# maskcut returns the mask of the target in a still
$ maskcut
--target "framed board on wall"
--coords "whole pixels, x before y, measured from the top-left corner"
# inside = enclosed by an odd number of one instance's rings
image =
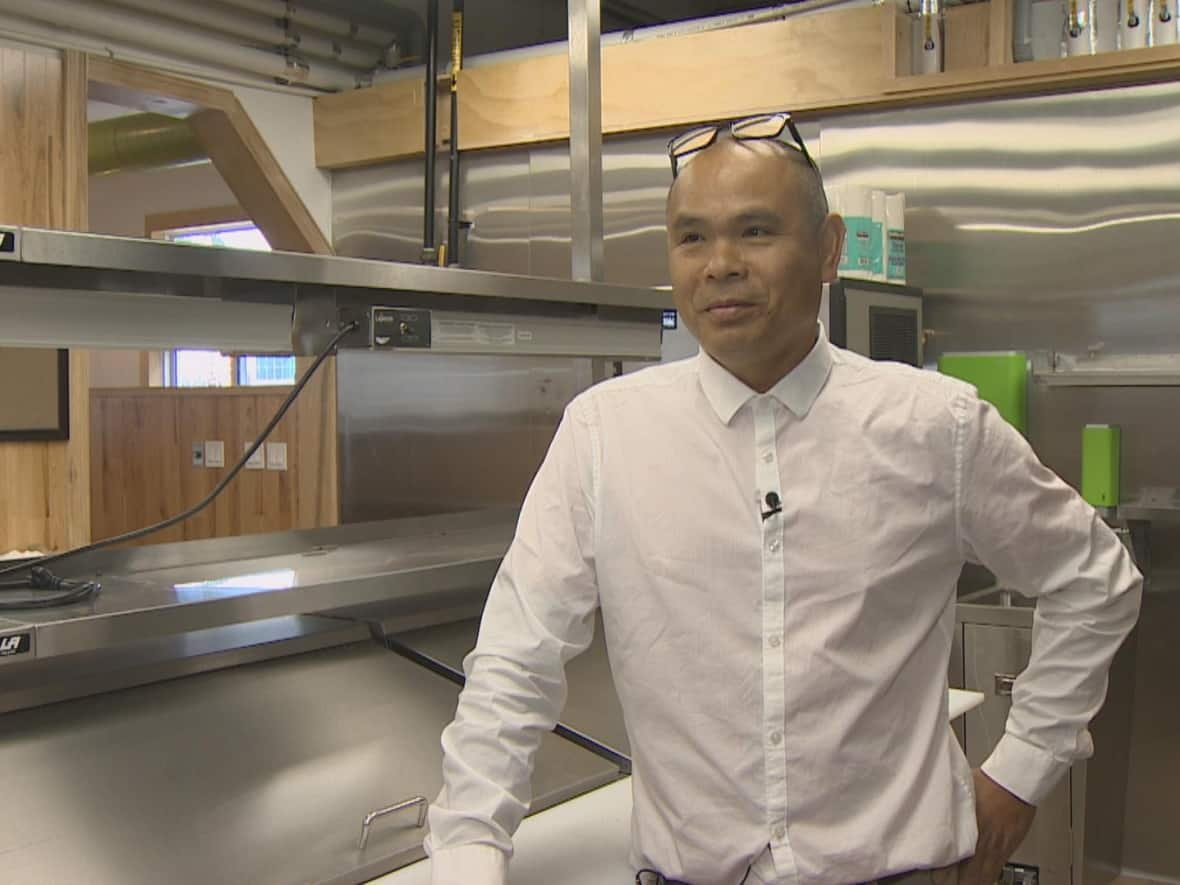
[[[62,440],[69,439],[69,355],[66,349],[0,347],[0,442]]]

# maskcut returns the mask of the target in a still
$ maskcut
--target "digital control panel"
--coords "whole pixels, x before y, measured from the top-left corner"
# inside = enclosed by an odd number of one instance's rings
[[[375,307],[371,309],[370,325],[371,335],[370,346],[376,349],[405,349],[409,348],[426,349],[431,348],[431,314],[429,310],[408,308]]]

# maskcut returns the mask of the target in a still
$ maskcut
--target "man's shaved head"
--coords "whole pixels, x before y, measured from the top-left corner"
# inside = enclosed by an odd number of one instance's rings
[[[782,141],[767,139],[734,139],[726,133],[720,133],[716,143],[683,161],[680,174],[673,182],[668,195],[670,202],[680,182],[691,167],[692,161],[711,151],[729,149],[744,149],[776,156],[781,159],[784,174],[797,178],[801,187],[802,211],[817,229],[824,221],[830,211],[821,175],[818,170],[811,165],[800,151]]]

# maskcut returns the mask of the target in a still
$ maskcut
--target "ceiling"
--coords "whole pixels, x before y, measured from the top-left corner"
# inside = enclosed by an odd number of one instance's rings
[[[564,40],[567,29],[567,3],[563,0],[465,0],[464,53],[474,55]],[[773,2],[742,0],[600,0],[602,32],[607,33],[777,5]],[[301,5],[368,23],[397,27],[405,22],[408,11],[420,22],[425,20],[428,0],[302,0]],[[441,44],[449,43],[451,0],[439,0]]]

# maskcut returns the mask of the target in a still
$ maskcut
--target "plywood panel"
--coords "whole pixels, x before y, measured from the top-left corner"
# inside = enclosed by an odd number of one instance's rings
[[[1012,27],[1010,3],[987,2],[948,9],[947,70],[939,74],[909,77],[909,33],[894,4],[836,10],[733,29],[604,47],[603,54],[603,132],[610,133],[689,125],[766,110],[790,109],[813,117],[829,113],[1076,91],[1172,81],[1180,74],[1180,45],[1169,45],[1082,57],[1012,64]],[[464,68],[460,76],[460,147],[465,150],[508,146],[568,138],[567,58],[559,53]],[[324,169],[373,164],[422,154],[423,87],[416,79],[315,99],[316,162]],[[441,112],[440,129],[448,118]]]
[[[0,47],[0,222],[83,231],[87,219],[86,178],[85,61],[79,54]],[[58,550],[84,543],[90,538],[88,356],[75,350],[70,354],[71,436],[67,442],[37,443],[0,443],[0,475],[3,479],[4,504],[0,511],[0,550],[23,549]]]
[[[274,414],[289,391],[285,388],[235,388],[214,390],[141,389],[96,389],[92,391],[94,488],[92,516],[96,537],[108,537],[173,516],[207,496]],[[186,522],[143,540],[145,544],[333,525],[338,524],[334,360],[328,360],[268,439],[288,444],[288,471],[243,470],[206,510]],[[225,447],[226,467],[210,469],[191,465],[192,442],[221,439]]]
[[[825,108],[853,104],[879,94],[893,66],[881,41],[882,8],[862,7],[719,31],[605,47],[602,60],[603,130],[608,133],[686,124],[766,110]],[[460,147],[465,150],[566,138],[568,134],[568,76],[566,55],[558,53],[463,69],[460,82]],[[377,162],[422,153],[423,85],[415,79],[316,99],[315,109],[317,162],[325,169]],[[449,115],[440,108],[440,124]]]

